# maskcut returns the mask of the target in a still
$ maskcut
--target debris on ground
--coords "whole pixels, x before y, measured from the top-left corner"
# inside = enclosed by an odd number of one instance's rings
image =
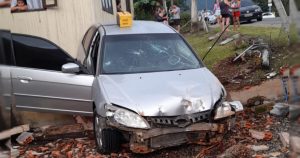
[[[279,136],[282,143],[283,147],[289,147],[289,140],[290,136],[289,138],[289,133],[285,132],[281,132],[280,134],[279,132]]]
[[[209,39],[207,40],[211,41],[219,37],[220,35],[220,33],[217,33],[213,35],[207,38]]]
[[[290,143],[291,149],[297,153],[300,154],[300,137],[296,136],[291,136],[290,139],[291,142]]]
[[[277,116],[286,116],[289,112],[289,105],[285,103],[276,103],[273,108],[270,112],[270,114]]]
[[[15,127],[11,129],[0,132],[0,140],[1,140],[11,137],[13,135],[28,131],[30,130],[28,129],[30,129],[28,124],[24,125],[22,125]]]
[[[230,91],[234,91],[244,89],[242,88],[248,89],[254,86],[258,85],[262,82],[268,79],[271,79],[277,76],[279,69],[276,67],[274,70],[274,65],[271,63],[277,58],[277,54],[274,55],[272,49],[263,39],[257,38],[253,38],[242,35],[236,40],[238,44],[237,48],[242,42],[245,47],[243,52],[237,54],[224,59],[218,63],[213,66],[213,72],[219,79],[226,89]]]
[[[270,157],[278,157],[283,154],[280,152],[273,152],[268,154]]]
[[[92,130],[93,130],[93,122],[92,121],[88,119],[78,115],[79,116],[75,116],[75,119],[77,123],[82,125],[83,126],[85,131]]]
[[[254,138],[258,140],[271,140],[272,138],[272,133],[268,131],[264,132],[262,132],[254,130],[249,130],[250,133],[252,138]]]
[[[226,150],[222,155],[218,156],[220,158],[238,158],[242,157],[246,158],[251,157],[250,151],[251,152],[249,148],[243,145],[239,144],[235,145],[234,145]]]
[[[252,144],[251,149],[256,152],[260,151],[264,151],[269,150],[269,147],[266,145],[253,145]]]
[[[267,79],[270,79],[276,76],[277,74],[278,73],[274,71],[269,73],[268,73],[265,75]]]
[[[255,96],[255,97],[248,99],[247,102],[246,106],[248,107],[259,106],[257,105],[262,105],[266,99],[265,97],[261,96]]]
[[[225,45],[233,41],[234,40],[238,39],[240,36],[240,34],[236,34],[232,36],[228,38],[227,38],[219,43],[221,44],[219,45]]]
[[[16,140],[20,145],[25,145],[30,143],[34,140],[33,133],[28,132],[24,132],[18,136]]]

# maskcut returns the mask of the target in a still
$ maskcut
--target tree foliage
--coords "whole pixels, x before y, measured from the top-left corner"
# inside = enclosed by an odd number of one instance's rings
[[[157,6],[157,2],[159,1],[153,0],[134,0],[135,19],[149,20],[153,20],[153,16],[156,8]]]

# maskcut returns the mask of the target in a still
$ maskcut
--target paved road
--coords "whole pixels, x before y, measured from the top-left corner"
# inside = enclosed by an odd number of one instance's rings
[[[245,26],[252,26],[267,27],[281,27],[281,19],[280,17],[276,17],[276,18],[267,19],[263,19],[262,21],[251,20],[253,21],[251,23],[243,22],[242,25]]]
[[[277,18],[268,19],[264,19],[261,21],[252,20],[252,22],[250,23],[246,22],[242,22],[241,25],[244,26],[251,26],[266,27],[281,27],[281,21],[280,17],[275,17]],[[209,26],[213,28],[218,27],[218,25],[211,25]]]

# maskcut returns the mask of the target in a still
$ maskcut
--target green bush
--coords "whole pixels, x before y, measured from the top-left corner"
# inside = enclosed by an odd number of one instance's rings
[[[184,12],[182,13],[181,14],[181,22],[180,23],[181,27],[182,27],[188,23],[191,19],[191,15],[189,13],[185,12]],[[184,32],[189,32],[190,30],[190,25],[188,25],[183,28],[181,28],[181,32],[186,33]]]

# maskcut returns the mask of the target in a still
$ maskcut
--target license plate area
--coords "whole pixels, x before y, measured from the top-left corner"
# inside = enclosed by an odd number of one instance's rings
[[[245,17],[249,17],[253,16],[253,13],[249,13],[244,15]]]

